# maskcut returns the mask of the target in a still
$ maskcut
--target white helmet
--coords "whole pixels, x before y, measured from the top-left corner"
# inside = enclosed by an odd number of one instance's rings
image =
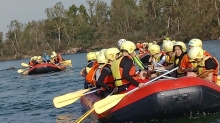
[[[194,38],[190,40],[188,44],[189,46],[196,47],[201,47],[202,49],[202,41],[199,39]]]
[[[118,47],[121,47],[122,43],[126,41],[125,39],[120,39],[118,42]]]

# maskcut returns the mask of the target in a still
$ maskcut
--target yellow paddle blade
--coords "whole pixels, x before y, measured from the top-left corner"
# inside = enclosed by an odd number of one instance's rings
[[[220,86],[220,76],[218,75],[216,84]]]
[[[90,90],[91,89],[83,89],[85,90],[81,90],[74,92],[70,93],[56,97],[53,99],[53,103],[56,108],[60,108],[71,104],[75,102],[77,100],[82,96],[83,96],[84,93]]]
[[[61,63],[65,63],[70,64],[72,63],[71,60],[64,60],[66,61],[62,61]]]
[[[21,63],[21,66],[28,67],[29,67],[29,65],[25,63]]]
[[[72,67],[72,64],[71,63],[67,63],[65,62],[61,64],[63,64],[63,65]]]
[[[82,121],[89,115],[94,111],[94,108],[91,109],[87,111],[87,112],[74,122],[75,123],[81,123],[81,121]]]
[[[28,71],[30,70],[27,70],[22,73],[24,75],[28,74]]]
[[[95,103],[94,104],[94,108],[97,114],[100,114],[108,110],[118,104],[121,100],[122,99],[124,99],[122,98],[128,94],[125,94],[127,93],[123,94],[112,95],[101,100]]]
[[[24,72],[26,70],[24,69],[18,69],[17,72],[20,73]]]

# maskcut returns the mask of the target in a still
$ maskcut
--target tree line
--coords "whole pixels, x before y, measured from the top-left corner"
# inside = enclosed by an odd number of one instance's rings
[[[73,48],[80,48],[81,51],[95,50],[98,48],[103,48],[112,46],[116,46],[117,41],[122,38],[124,38],[135,42],[142,41],[140,42],[160,41],[165,37],[171,37],[172,40],[188,41],[192,38],[199,38],[203,40],[219,39],[220,23],[220,0],[112,0],[111,5],[110,5],[100,0],[90,0],[86,2],[90,6],[87,10],[84,5],[77,6],[74,4],[70,5],[68,9],[65,9],[61,2],[55,4],[53,7],[44,9],[47,19],[35,21],[31,21],[27,23],[22,23],[17,20],[12,20],[8,26],[8,31],[6,34],[6,39],[3,41],[3,33],[0,31],[0,59],[14,58],[15,59],[21,58],[25,56],[30,56],[43,53],[42,51],[55,51],[64,53]]]

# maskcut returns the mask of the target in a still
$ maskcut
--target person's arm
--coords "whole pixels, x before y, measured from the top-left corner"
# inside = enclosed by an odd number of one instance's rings
[[[120,65],[121,68],[123,68],[123,73],[122,74],[125,79],[131,83],[138,87],[139,83],[130,76],[129,73],[133,65],[133,61],[127,57],[124,57],[121,62]]]
[[[101,74],[98,79],[97,84],[102,87],[103,87],[108,90],[109,89],[111,88],[106,84],[105,85],[104,80],[110,73],[112,71],[108,68],[106,67],[105,66],[102,70]]]
[[[154,65],[158,67],[164,64],[166,58],[165,55],[164,55],[160,61],[159,60],[158,64]]]
[[[86,76],[85,73],[85,68],[84,68],[80,71],[80,75],[84,77]]]
[[[174,64],[172,64],[168,66],[158,67],[154,67],[161,70],[170,70],[174,68]]]

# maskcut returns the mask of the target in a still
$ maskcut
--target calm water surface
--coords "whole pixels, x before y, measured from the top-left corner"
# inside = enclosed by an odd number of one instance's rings
[[[54,108],[52,101],[54,97],[71,92],[73,92],[83,88],[83,78],[79,74],[80,70],[87,64],[84,52],[83,54],[63,55],[64,59],[72,59],[73,67],[61,72],[47,74],[27,76],[23,76],[17,73],[17,69],[13,70],[4,70],[11,67],[20,68],[23,61],[27,63],[29,59],[9,61],[0,62],[0,123],[72,123],[81,116],[85,112],[78,101],[68,106],[58,109]],[[220,123],[220,114],[208,114],[195,116],[165,121],[162,122],[169,123]],[[216,57],[220,62],[220,55],[219,51],[220,45],[220,41],[210,41],[208,42],[204,42],[203,47]],[[88,117],[84,122],[87,123],[97,123],[97,121],[92,119]],[[155,123],[160,123],[157,121],[152,121]]]

